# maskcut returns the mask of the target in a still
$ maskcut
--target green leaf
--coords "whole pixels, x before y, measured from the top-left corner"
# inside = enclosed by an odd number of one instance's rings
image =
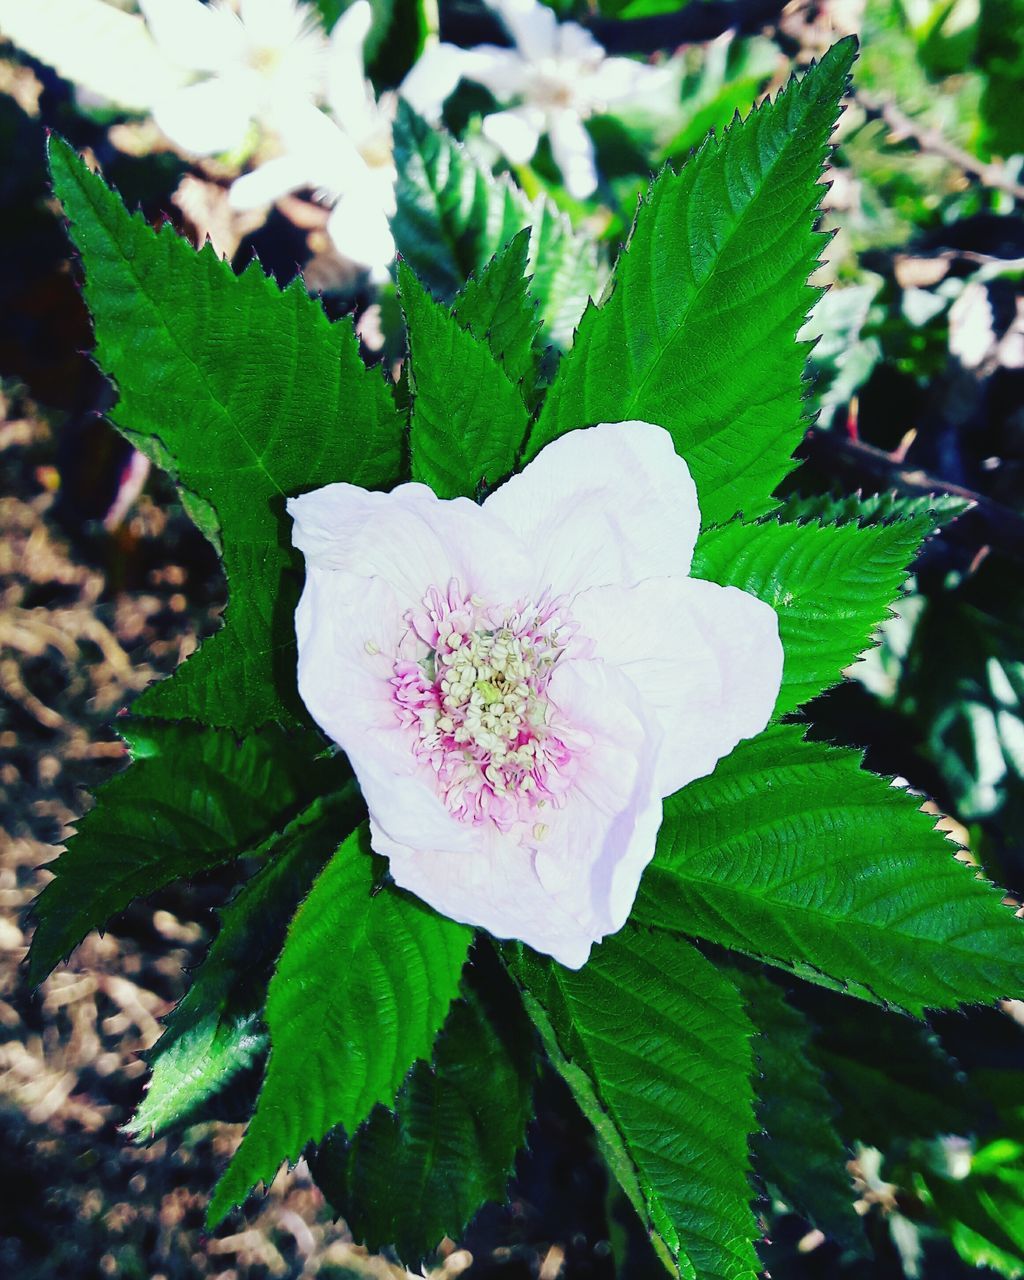
[[[837,1128],[848,1144],[860,1143],[886,1151],[896,1142],[915,1143],[941,1134],[960,1131],[968,1117],[971,1128],[976,1110],[959,1065],[945,1052],[937,1036],[925,1025],[877,1006],[852,1002],[838,994],[816,991],[812,1014],[816,1030],[811,1051],[814,1062],[824,1071],[830,1093],[838,1105]]]
[[[317,1141],[338,1124],[352,1134],[378,1102],[390,1106],[411,1066],[418,1058],[429,1058],[436,1035],[456,995],[472,931],[433,912],[419,901],[392,888],[374,892],[375,860],[369,856],[369,832],[364,825],[347,838],[329,863],[292,921],[276,972],[270,984],[266,1012],[271,1048],[264,1085],[243,1142],[215,1191],[207,1216],[211,1228],[260,1181],[268,1185],[282,1160],[295,1161],[308,1141]]]
[[[269,720],[302,714],[295,689],[293,615],[299,580],[284,513],[285,497],[340,479],[369,488],[389,487],[400,478],[403,423],[380,373],[363,366],[350,320],[331,324],[300,281],[282,291],[253,264],[239,278],[207,247],[197,253],[167,225],[156,234],[57,137],[49,141],[51,174],[85,270],[85,295],[95,324],[97,361],[118,387],[119,400],[110,417],[123,434],[217,514],[230,595],[225,624],[175,676],[143,693],[135,705],[138,713],[171,718],[188,717],[244,731]]]
[[[479,953],[467,969],[461,998],[454,1003],[435,1045],[432,1063],[418,1061],[395,1101],[394,1111],[378,1105],[350,1142],[342,1131],[330,1134],[310,1162],[315,1180],[355,1237],[374,1252],[391,1245],[408,1265],[422,1258],[446,1236],[457,1239],[483,1202],[503,1199],[516,1154],[523,1143],[531,1112],[535,1067],[534,1038],[516,993],[506,989],[479,991],[478,971],[482,958]]]
[[[856,522],[863,525],[927,516],[936,530],[952,522],[972,508],[974,504],[969,500],[946,494],[931,494],[911,496],[892,491],[865,496],[860,493],[839,496],[823,495],[787,499],[780,513],[786,521],[809,520],[827,524]]]
[[[762,1078],[756,1087],[758,1097],[757,1114],[763,1129],[751,1142],[755,1169],[763,1182],[777,1189],[783,1200],[832,1237],[846,1244],[864,1244],[863,1232],[853,1208],[854,1192],[846,1166],[850,1154],[834,1130],[835,1108],[818,1067],[809,1058],[812,1030],[805,1016],[787,1002],[778,986],[762,975],[731,966],[728,973],[745,997],[747,1013],[758,1032],[753,1047]]]
[[[318,798],[278,835],[271,836],[254,854],[266,861],[222,911],[219,931],[185,996],[169,1018],[167,1029],[153,1050],[152,1073],[143,1101],[125,1129],[132,1137],[152,1139],[170,1127],[190,1124],[206,1117],[208,1106],[261,1065],[268,1041],[262,1019],[267,987],[291,916],[343,836],[359,822],[363,809],[356,784],[352,781],[331,798]]]
[[[693,576],[744,589],[769,604],[777,611],[784,652],[783,683],[774,714],[783,716],[839,680],[842,672],[869,646],[873,632],[886,618],[931,523],[928,515],[861,528],[856,525],[780,524],[775,519],[747,525],[737,521],[701,534],[692,567]]]
[[[587,964],[575,973],[525,950],[513,965],[547,1049],[586,1114],[597,1117],[597,1137],[611,1157],[610,1164],[656,1239],[686,1274],[703,1279],[752,1277],[759,1267],[750,1242],[759,1234],[749,1203],[747,1135],[754,1130],[751,1030],[737,989],[687,942],[666,934],[652,934],[629,925],[596,948]]]
[[[521,229],[531,226],[530,269],[533,275],[531,287],[549,341],[567,347],[589,297],[600,292],[602,277],[594,242],[573,231],[567,219],[543,196],[532,203],[505,178],[498,178],[450,136],[421,119],[404,101],[400,101],[394,132],[397,210],[391,223],[398,250],[425,286],[436,296],[447,303],[478,270]]]
[[[32,908],[37,924],[30,955],[29,980],[36,984],[93,929],[99,928],[133,901],[177,879],[191,876],[249,852],[279,829],[316,794],[334,789],[345,777],[344,761],[312,758],[320,740],[312,734],[290,734],[272,725],[239,741],[232,732],[193,725],[142,721],[119,726],[136,762],[98,789],[95,807],[77,821],[77,832],[54,865],[55,878],[42,892]]]
[[[612,292],[600,306],[589,305],[530,438],[528,458],[566,431],[589,424],[640,419],[665,426],[694,475],[704,521],[713,525],[741,511],[750,518],[771,509],[771,492],[794,464],[790,457],[804,430],[802,375],[807,347],[794,339],[817,295],[807,284],[827,237],[812,230],[822,193],[822,166],[857,45],[849,38],[833,47],[817,66],[703,148],[678,174],[666,169],[641,205],[632,235],[614,271]]]
[[[486,344],[511,381],[519,387],[527,403],[532,402],[538,363],[535,345],[539,324],[535,305],[529,297],[526,275],[530,233],[528,228],[520,232],[475,276],[471,277],[453,303],[453,312],[460,325]]]
[[[511,381],[489,346],[462,326],[448,309],[431,298],[404,263],[399,264],[399,285],[408,328],[413,399],[410,437],[413,479],[428,484],[440,498],[474,497],[482,484],[494,487],[512,471],[526,434],[528,414],[520,391]]]
[[[639,921],[698,936],[758,957],[811,980],[847,987],[854,994],[893,1004],[913,1013],[1018,995],[1024,986],[1024,932],[997,890],[955,859],[953,847],[933,832],[935,819],[919,811],[917,802],[861,768],[859,753],[802,740],[800,726],[777,725],[738,747],[710,776],[688,786],[667,801],[655,859],[644,876],[634,915]]]
[[[961,1179],[933,1170],[925,1170],[917,1176],[915,1189],[938,1217],[961,1258],[974,1267],[987,1267],[1012,1280],[1024,1275],[1024,1151],[1019,1144],[1005,1140],[996,1140],[973,1155],[970,1172]]]

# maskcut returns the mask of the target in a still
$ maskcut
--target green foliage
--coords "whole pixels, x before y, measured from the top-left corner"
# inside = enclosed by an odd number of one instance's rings
[[[705,523],[718,523],[741,511],[750,518],[771,508],[769,493],[792,466],[791,454],[804,429],[801,382],[805,350],[793,340],[816,296],[806,283],[826,239],[812,229],[823,189],[818,180],[857,46],[849,39],[834,46],[816,69],[727,131],[720,142],[709,141],[679,173],[663,172],[641,207],[632,236],[617,265],[611,294],[601,306],[589,305],[571,351],[564,358],[529,441],[528,457],[568,430],[603,421],[645,420],[666,426],[695,478]]]
[[[497,179],[461,145],[417,116],[405,102],[400,102],[394,133],[395,160],[398,173],[397,210],[391,225],[400,254],[428,290],[441,300],[450,302],[466,281],[521,229],[531,226],[530,270],[533,276],[531,287],[548,341],[562,347],[567,346],[588,298],[600,291],[601,277],[595,246],[570,228],[568,220],[543,197],[532,203],[505,179]]]
[[[95,324],[97,362],[117,385],[119,400],[110,418],[126,437],[217,515],[231,597],[223,628],[169,680],[145,692],[136,703],[137,712],[169,718],[190,717],[243,731],[272,719],[302,715],[295,691],[293,617],[299,580],[284,517],[284,497],[340,479],[370,488],[389,487],[400,478],[403,423],[380,373],[364,367],[350,321],[330,322],[299,280],[282,292],[255,264],[237,278],[208,246],[196,254],[168,225],[155,233],[58,138],[50,139],[52,177],[85,269],[85,295]]]
[[[521,393],[512,382],[489,345],[461,326],[451,311],[434,301],[403,262],[399,268],[399,282],[409,335],[413,400],[410,437],[413,479],[427,484],[441,497],[474,496],[482,482],[492,488],[512,471],[527,430],[528,415]]]
[[[373,1249],[391,1245],[408,1264],[425,1256],[446,1235],[456,1240],[479,1207],[488,1200],[501,1200],[531,1115],[535,1066],[533,1034],[515,993],[506,989],[480,991],[478,954],[465,979],[461,999],[454,1002],[434,1047],[433,1060],[417,1062],[394,1102],[394,1110],[378,1105],[349,1142],[343,1131],[330,1134],[310,1163],[316,1181],[358,1241]]]
[[[374,888],[375,860],[371,858],[365,825],[345,839],[293,919],[268,993],[266,1019],[271,1045],[264,1086],[243,1142],[213,1195],[207,1218],[212,1227],[259,1182],[269,1183],[282,1160],[296,1160],[307,1142],[319,1140],[338,1124],[352,1134],[378,1103],[391,1104],[409,1068],[419,1058],[426,1058],[457,990],[472,931],[437,915],[417,900],[392,889]]]
[[[1002,1138],[969,1155],[962,1153],[970,1164],[967,1173],[929,1170],[918,1175],[915,1188],[939,1219],[961,1257],[974,1267],[987,1267],[1012,1280],[1024,1275],[1024,1145]]]
[[[777,611],[784,652],[783,684],[776,707],[776,717],[791,711],[839,679],[841,673],[867,646],[875,627],[883,621],[906,576],[906,568],[932,524],[927,514],[913,518],[859,528],[855,525],[783,524],[774,520],[751,524],[735,522],[702,533],[694,558],[693,576],[744,589],[770,604]]]
[[[664,1251],[681,1265],[683,1273],[701,1278],[753,1276],[758,1268],[751,1242],[758,1233],[749,1205],[747,1135],[754,1130],[750,1028],[737,989],[687,942],[629,926],[600,945],[582,970],[574,972],[524,951],[513,965],[547,1049],[586,1114],[593,1118],[611,1166]]]
[[[194,975],[189,990],[170,1017],[168,1027],[153,1051],[152,1072],[145,1097],[125,1131],[135,1137],[154,1138],[168,1128],[193,1123],[204,1117],[209,1106],[261,1063],[268,1042],[262,1019],[267,986],[293,912],[340,841],[340,834],[356,825],[362,815],[358,788],[351,782],[329,799],[318,798],[279,834],[272,835],[254,855],[264,858],[262,868],[246,883],[221,913],[220,929],[204,961]]]
[[[453,303],[453,313],[462,327],[469,330],[475,338],[486,343],[510,380],[520,387],[525,400],[530,404],[537,374],[537,353],[535,345],[538,338],[539,323],[535,305],[528,294],[526,277],[530,235],[528,228],[520,232],[475,276],[470,278]]]
[[[728,973],[744,995],[748,1015],[758,1032],[753,1046],[759,1071],[757,1116],[763,1131],[752,1139],[753,1166],[762,1181],[829,1235],[844,1242],[863,1245],[863,1233],[853,1208],[853,1188],[845,1166],[850,1156],[834,1128],[835,1105],[830,1098],[820,1069],[810,1060],[811,1028],[805,1016],[786,1001],[781,990],[765,976],[732,966]]]
[[[99,928],[133,901],[177,879],[192,876],[254,850],[319,793],[328,793],[346,777],[340,761],[311,761],[317,740],[311,733],[291,734],[272,726],[239,742],[231,731],[155,721],[133,721],[121,727],[135,763],[98,789],[96,806],[77,822],[77,831],[54,867],[56,875],[33,905],[36,924],[29,965],[30,981],[37,983],[93,929]]]
[[[935,821],[873,774],[862,772],[858,753],[802,741],[799,726],[778,725],[740,746],[719,764],[713,776],[688,786],[667,801],[655,859],[644,878],[635,911],[637,920],[702,937],[764,959],[811,980],[847,986],[852,993],[890,1003],[913,1013],[1006,997],[1024,986],[1024,938],[1010,908],[999,909],[1000,894],[954,858],[952,847],[931,831]]]
[[[860,493],[841,496],[820,495],[790,499],[785,502],[781,514],[787,520],[808,520],[839,524],[854,522],[864,525],[900,519],[927,518],[933,527],[938,528],[950,523],[972,508],[972,501],[951,495],[933,493],[917,496],[911,496],[891,491],[864,496]]]

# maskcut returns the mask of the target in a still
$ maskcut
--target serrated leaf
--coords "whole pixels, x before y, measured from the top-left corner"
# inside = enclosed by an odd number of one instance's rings
[[[845,1244],[864,1244],[863,1232],[853,1207],[854,1191],[846,1166],[850,1154],[837,1135],[834,1125],[835,1109],[819,1069],[809,1057],[812,1030],[805,1016],[787,1002],[778,986],[762,975],[730,966],[729,975],[744,996],[747,1012],[757,1032],[753,1047],[759,1071],[757,1115],[763,1131],[751,1140],[755,1171],[766,1185],[776,1188],[786,1202],[835,1239]]]
[[[504,977],[503,988],[478,990],[479,950],[463,979],[462,997],[453,1004],[435,1045],[432,1062],[417,1062],[396,1100],[393,1111],[379,1105],[350,1142],[342,1132],[331,1133],[310,1162],[314,1178],[358,1242],[375,1251],[391,1245],[408,1265],[426,1256],[446,1235],[457,1240],[483,1202],[504,1199],[506,1185],[530,1118],[535,1068],[533,1034],[518,998]]]
[[[96,806],[77,821],[75,834],[54,865],[55,879],[42,891],[33,908],[36,925],[29,960],[29,981],[38,982],[93,929],[99,928],[131,902],[179,878],[191,876],[249,852],[281,827],[315,795],[342,783],[348,771],[341,760],[313,759],[320,742],[312,733],[291,734],[272,725],[239,741],[232,732],[190,724],[138,721],[121,727],[135,763],[96,790]]]
[[[759,1267],[750,1242],[759,1234],[749,1204],[747,1135],[754,1130],[751,1033],[737,989],[687,942],[628,926],[602,943],[582,969],[574,972],[524,950],[514,967],[545,1043],[585,1111],[597,1104],[613,1127],[630,1168],[623,1189],[642,1198],[643,1218],[683,1270],[699,1279],[752,1277]],[[591,1096],[578,1088],[580,1072],[591,1085]]]
[[[319,1141],[336,1125],[352,1133],[379,1102],[390,1107],[411,1065],[419,1058],[429,1058],[436,1035],[457,993],[472,931],[435,913],[416,899],[391,887],[374,892],[376,860],[370,856],[368,831],[365,825],[348,837],[328,864],[294,918],[269,990],[266,1011],[271,1047],[263,1089],[243,1142],[215,1191],[207,1216],[211,1228],[260,1181],[268,1185],[283,1160],[295,1161],[308,1141]]]
[[[811,520],[826,524],[855,522],[865,525],[906,518],[929,517],[935,529],[950,523],[971,509],[973,503],[969,500],[946,494],[929,494],[913,496],[890,491],[865,496],[860,493],[838,496],[820,495],[787,499],[780,514],[786,521]]]
[[[898,1141],[915,1142],[958,1130],[976,1112],[962,1072],[928,1026],[879,1007],[852,1001],[832,993],[816,991],[802,995],[815,997],[811,1011],[816,1030],[811,1052],[815,1063],[824,1071],[830,1093],[839,1106],[835,1124],[847,1143],[861,1143],[885,1151]]]
[[[840,680],[842,672],[868,647],[876,627],[886,619],[931,522],[926,515],[862,529],[855,525],[781,524],[774,520],[746,525],[738,521],[704,532],[698,541],[692,570],[693,576],[739,587],[763,600],[777,611],[784,652],[784,674],[775,714],[780,717]]]
[[[537,354],[534,344],[538,335],[539,323],[535,305],[529,297],[526,278],[530,233],[528,228],[516,234],[475,276],[469,279],[451,306],[458,322],[488,347],[511,381],[518,386],[527,404],[532,402],[537,373]]]
[[[738,747],[710,776],[688,786],[667,801],[655,859],[644,876],[634,914],[639,921],[699,936],[762,959],[814,981],[847,987],[852,993],[893,1004],[913,1013],[1018,995],[1024,987],[1024,931],[996,889],[954,858],[954,848],[933,831],[935,819],[919,811],[917,801],[861,769],[859,753],[801,740],[800,726],[777,725]]]
[[[851,38],[834,46],[814,68],[703,148],[677,173],[664,170],[641,205],[631,237],[615,268],[611,293],[600,306],[588,306],[571,351],[565,356],[529,441],[527,459],[568,430],[597,422],[645,420],[667,428],[694,476],[705,524],[719,523],[741,511],[749,518],[771,509],[770,493],[794,464],[790,457],[805,428],[802,375],[807,347],[794,339],[817,295],[807,284],[827,238],[813,229],[822,192],[822,165],[857,46]]]
[[[408,329],[413,397],[410,436],[413,479],[429,485],[440,498],[474,497],[482,484],[492,488],[512,472],[526,433],[528,414],[520,391],[511,381],[488,345],[463,328],[450,310],[433,300],[403,262],[399,266],[399,286]]]
[[[267,988],[291,916],[347,830],[351,830],[364,815],[358,789],[352,781],[331,797],[317,799],[285,828],[253,852],[265,863],[222,910],[218,934],[152,1053],[152,1072],[145,1096],[125,1131],[133,1137],[151,1139],[171,1127],[190,1124],[206,1117],[209,1105],[260,1065],[269,1041],[262,1021]]]
[[[567,347],[589,297],[599,293],[603,280],[594,243],[572,229],[567,219],[542,196],[532,203],[505,178],[497,178],[462,146],[418,116],[406,102],[400,100],[394,135],[397,210],[391,222],[398,250],[427,288],[442,301],[451,302],[464,283],[521,229],[532,227],[529,267],[533,277],[531,287],[549,341]]]
[[[363,366],[350,320],[331,323],[298,281],[283,291],[254,264],[238,277],[207,247],[197,253],[167,225],[155,233],[57,137],[49,141],[51,173],[85,269],[85,296],[94,320],[97,359],[120,393],[110,419],[137,446],[217,514],[230,595],[224,626],[170,679],[146,690],[135,704],[138,713],[171,718],[190,717],[244,731],[269,720],[303,715],[295,690],[294,610],[300,580],[284,517],[284,498],[339,479],[370,488],[391,487],[400,477],[403,421],[380,374]]]

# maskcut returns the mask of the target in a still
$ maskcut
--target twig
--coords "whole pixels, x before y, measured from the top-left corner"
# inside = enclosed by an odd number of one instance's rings
[[[1024,185],[1014,180],[1002,165],[982,161],[975,156],[951,142],[937,130],[922,125],[906,114],[891,100],[876,98],[855,87],[852,93],[853,98],[862,108],[869,118],[882,120],[898,138],[908,140],[921,151],[944,159],[986,187],[1007,193],[1019,200],[1024,200]]]

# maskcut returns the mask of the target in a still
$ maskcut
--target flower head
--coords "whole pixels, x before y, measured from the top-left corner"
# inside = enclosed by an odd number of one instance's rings
[[[210,0],[138,0],[154,40],[170,61],[196,77],[193,81],[164,95],[153,104],[154,118],[165,134],[181,149],[201,156],[240,147],[254,121],[273,124],[279,113],[321,96],[328,43],[315,12],[301,0]]]
[[[553,11],[538,0],[487,0],[502,19],[516,45],[512,49],[483,45],[467,50],[443,42],[426,51],[403,82],[402,93],[421,114],[436,120],[442,105],[463,77],[489,88],[500,101],[516,100],[516,106],[484,117],[483,132],[513,165],[530,161],[543,134],[549,135],[554,157],[570,194],[584,200],[598,187],[593,144],[583,124],[588,117],[649,92],[665,82],[662,71],[628,58],[610,57],[589,32],[574,22],[559,23]]]
[[[774,610],[742,591],[687,576],[700,519],[693,480],[663,428],[633,421],[579,430],[562,437],[478,506],[468,499],[440,500],[425,485],[405,484],[386,494],[333,484],[290,501],[294,543],[306,556],[307,578],[296,616],[299,691],[318,724],[348,755],[369,807],[372,847],[389,858],[393,879],[448,916],[527,943],[574,968],[586,962],[592,944],[623,926],[655,844],[664,797],[713,770],[718,760],[767,724],[781,683],[782,652]]]
[[[392,127],[396,103],[392,94],[376,97],[363,69],[363,46],[372,17],[368,0],[358,0],[344,12],[333,30],[325,78],[325,94],[330,116],[311,103],[293,100],[276,114],[275,125],[281,152],[233,182],[229,199],[236,209],[258,208],[300,188],[311,187],[320,200],[331,207],[326,229],[339,252],[369,271],[376,281],[385,278],[396,251],[388,220],[395,211],[396,172],[392,152]]]

